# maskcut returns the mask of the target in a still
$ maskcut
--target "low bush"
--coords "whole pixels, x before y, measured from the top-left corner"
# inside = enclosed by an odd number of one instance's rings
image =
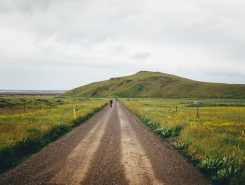
[[[152,130],[159,135],[164,138],[167,138],[171,136],[172,134],[172,129],[168,127],[161,127],[159,123],[150,121],[150,119],[143,117],[140,119]]]
[[[161,136],[161,137],[166,138],[170,137],[172,133],[172,129],[171,129],[167,127],[160,127],[155,130],[153,131],[156,133]]]
[[[171,145],[175,147],[177,149],[184,149],[185,148],[185,144],[178,141],[173,141],[175,142],[171,142]]]

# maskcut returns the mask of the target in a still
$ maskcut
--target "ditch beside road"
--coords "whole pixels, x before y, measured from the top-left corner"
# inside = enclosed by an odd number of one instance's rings
[[[197,169],[191,164],[173,147],[165,140],[154,133],[142,123],[142,121],[130,112],[119,102],[114,101],[113,107],[107,106],[93,117],[63,137],[32,156],[19,166],[0,176],[0,185],[11,185],[34,185],[39,184],[56,185],[67,184],[71,185],[90,184],[110,184],[155,185],[159,184],[170,185],[194,185],[198,184],[205,185],[209,183]]]

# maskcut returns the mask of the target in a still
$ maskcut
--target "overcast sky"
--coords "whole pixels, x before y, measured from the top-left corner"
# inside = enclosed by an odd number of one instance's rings
[[[110,79],[108,78],[130,75],[142,70],[163,72],[199,81],[245,84],[245,0],[138,0],[0,0],[0,89],[67,90],[90,83]]]

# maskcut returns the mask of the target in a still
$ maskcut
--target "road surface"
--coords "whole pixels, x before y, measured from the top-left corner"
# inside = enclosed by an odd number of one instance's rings
[[[151,131],[134,115],[125,108],[121,103],[114,101],[112,108],[108,105],[93,117],[57,141],[51,144],[38,153],[31,156],[28,160],[17,167],[0,176],[0,185],[35,185],[39,184],[46,185],[90,185],[115,184],[122,185],[126,184],[139,185],[206,185],[210,183],[183,157],[165,140],[161,138]]]

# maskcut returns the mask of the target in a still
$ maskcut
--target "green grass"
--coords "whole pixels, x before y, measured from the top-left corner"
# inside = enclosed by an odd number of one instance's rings
[[[244,136],[245,128],[245,107],[240,105],[244,103],[244,100],[232,99],[201,99],[200,103],[206,106],[199,107],[199,113],[197,118],[197,107],[193,106],[194,99],[187,98],[189,99],[121,99],[122,102],[134,113],[139,116],[146,125],[163,138],[174,136],[178,136],[178,141],[172,144],[177,148],[195,164],[206,176],[212,180],[214,184],[245,184],[245,134]],[[225,104],[225,106],[218,106],[215,104]],[[237,104],[238,106],[233,106]]]
[[[132,75],[123,77],[111,78],[111,79],[99,82],[95,82],[90,84],[73,89],[62,94],[59,96],[82,97],[100,97],[137,98],[149,98],[147,97],[156,98],[187,98],[185,97],[195,98],[245,98],[245,85],[239,84],[228,84],[216,83],[200,82],[168,74],[157,72],[142,71]]]
[[[17,165],[21,162],[28,156],[33,153],[38,151],[45,146],[54,141],[75,127],[79,125],[91,117],[108,103],[108,100],[104,99],[77,100],[73,99],[65,99],[63,105],[57,105],[56,107],[47,109],[40,110],[33,112],[17,114],[13,115],[9,114],[1,114],[0,117],[0,173],[2,173],[10,168]],[[76,111],[76,118],[74,118],[73,109],[77,110]]]

